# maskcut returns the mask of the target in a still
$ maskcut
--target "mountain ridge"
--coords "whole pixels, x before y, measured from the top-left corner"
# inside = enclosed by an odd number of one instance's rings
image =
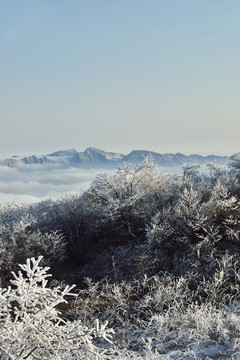
[[[161,154],[153,151],[143,150],[132,150],[129,154],[125,155],[121,153],[109,152],[93,147],[89,147],[82,152],[79,152],[75,149],[60,150],[46,155],[38,156],[32,155],[27,157],[21,158],[14,156],[12,158],[0,161],[0,166],[5,166],[13,168],[31,165],[58,165],[66,168],[70,167],[83,168],[113,168],[121,165],[125,163],[132,165],[142,162],[147,158],[162,167],[179,167],[188,164],[199,165],[203,165],[209,162],[214,162],[218,165],[227,165],[230,159],[229,156],[210,155],[204,156],[198,154],[186,155],[179,153],[169,153]]]

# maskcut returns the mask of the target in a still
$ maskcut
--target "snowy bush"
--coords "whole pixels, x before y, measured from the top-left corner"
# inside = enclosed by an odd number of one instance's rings
[[[62,320],[57,307],[60,303],[67,302],[65,298],[71,296],[77,296],[70,292],[75,286],[66,286],[64,289],[47,287],[48,282],[47,277],[52,276],[46,273],[49,268],[42,268],[39,264],[42,258],[41,255],[37,260],[33,258],[27,259],[26,264],[20,266],[21,270],[18,274],[12,273],[14,278],[11,282],[14,288],[10,287],[4,289],[0,289],[0,346],[1,358],[14,359],[25,359],[29,358],[38,359],[98,359],[104,351],[96,347],[93,343],[94,338],[100,337],[108,341],[113,330],[106,328],[107,323],[100,325],[97,319],[95,325],[90,328],[83,325],[80,320],[71,322]]]
[[[200,242],[200,239],[204,238],[205,239],[209,232],[208,220],[203,210],[201,193],[198,192],[190,187],[183,190],[173,207],[169,206],[164,208],[154,216],[151,223],[147,227],[147,239],[150,244],[156,244],[163,249],[170,251],[172,250],[173,254],[178,254],[179,257],[184,256],[187,252],[189,255],[193,252],[197,252],[196,244]]]
[[[83,194],[70,195],[70,194],[59,200],[53,201],[44,201],[37,204],[31,205],[31,210],[38,222],[33,222],[31,226],[32,232],[39,228],[43,233],[52,231],[61,233],[64,237],[66,244],[66,255],[70,261],[79,264],[83,263],[87,261],[91,252],[91,246],[94,241],[95,244],[97,238],[96,234],[99,230],[96,226],[97,221],[94,209],[89,205]]]
[[[44,257],[45,264],[61,263],[65,257],[65,241],[62,235],[57,232],[41,234],[40,230],[32,232],[28,229],[31,223],[27,221],[20,221],[17,223],[0,225],[0,273],[6,282],[11,271],[16,269],[17,264],[23,262],[28,257],[38,257],[41,253]]]
[[[98,217],[98,226],[103,229],[103,234],[107,237],[114,239],[117,235],[119,239],[129,239],[135,241],[143,236],[145,231],[145,225],[151,218],[155,214],[157,210],[170,201],[176,189],[176,184],[170,176],[160,174],[155,165],[146,161],[146,162],[137,165],[132,169],[125,165],[117,170],[113,175],[101,174],[93,181],[90,188],[85,195],[89,205],[94,209]]]
[[[193,292],[189,287],[190,278],[185,277],[177,278],[167,275],[149,278],[145,276],[133,282],[114,284],[108,282],[94,283],[88,280],[88,288],[81,291],[72,310],[72,316],[83,318],[86,325],[96,316],[103,322],[108,320],[110,326],[114,327],[113,341],[118,347],[117,351],[120,359],[206,359],[207,357],[217,359],[234,359],[239,350],[240,338],[239,313],[239,296],[227,294],[230,281],[236,287],[239,280],[237,272],[232,279],[230,272],[233,265],[231,257],[226,258],[223,263],[219,263],[219,268],[215,272],[213,280],[203,284]],[[203,290],[205,290],[204,297],[201,297]],[[109,359],[114,359],[113,354]]]

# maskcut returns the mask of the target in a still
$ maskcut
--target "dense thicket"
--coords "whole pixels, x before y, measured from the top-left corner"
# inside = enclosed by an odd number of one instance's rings
[[[125,166],[117,170],[113,175],[103,174],[98,175],[87,191],[55,201],[50,200],[28,205],[9,204],[0,206],[0,270],[2,287],[10,284],[11,271],[16,272],[19,263],[24,263],[26,258],[43,256],[43,265],[50,265],[55,279],[76,284],[81,289],[79,297],[64,307],[59,308],[63,318],[73,321],[82,320],[89,330],[94,317],[105,323],[106,319],[115,330],[118,346],[126,351],[121,353],[121,358],[142,358],[141,350],[152,349],[143,356],[156,359],[152,351],[167,351],[167,347],[176,350],[178,345],[188,350],[193,338],[199,342],[207,340],[228,344],[229,354],[236,353],[240,344],[237,311],[239,300],[238,288],[240,284],[239,266],[240,240],[240,156],[234,156],[228,168],[221,169],[211,162],[207,166],[207,171],[200,174],[198,166],[188,165],[184,167],[182,176],[161,174],[155,165],[147,161],[132,168]],[[181,326],[181,336],[175,336],[177,326]],[[170,347],[171,332],[175,332],[174,342]],[[199,321],[202,315],[209,319],[205,323]],[[111,359],[115,356],[113,351],[107,358]],[[137,351],[134,356],[130,351]]]
[[[52,265],[60,271],[61,265],[81,268],[92,263],[94,258],[101,263],[101,255],[106,263],[102,268],[101,278],[112,266],[112,256],[117,257],[119,270],[123,277],[130,275],[132,269],[142,271],[140,268],[149,265],[148,256],[151,258],[152,271],[170,271],[177,275],[181,275],[181,271],[185,272],[193,266],[199,270],[209,262],[212,257],[219,258],[227,251],[233,255],[238,255],[239,249],[240,160],[237,156],[232,159],[229,169],[221,169],[212,164],[208,164],[208,172],[200,175],[198,167],[190,165],[185,166],[182,177],[161,174],[155,165],[147,162],[137,165],[133,170],[126,166],[117,170],[113,175],[103,174],[98,175],[88,190],[78,195],[69,196],[57,201],[50,200],[30,205],[21,205],[11,204],[0,207],[0,270],[2,277],[5,281],[11,270],[15,270],[17,263],[24,262],[27,257],[43,255],[46,263]],[[140,264],[139,256],[145,258],[145,264],[143,259]],[[130,258],[132,266],[128,263]],[[146,272],[151,270],[146,268]]]

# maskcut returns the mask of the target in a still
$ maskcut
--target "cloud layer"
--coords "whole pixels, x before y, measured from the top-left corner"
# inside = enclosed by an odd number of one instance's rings
[[[95,177],[102,170],[87,170],[71,168],[66,170],[55,167],[50,168],[41,166],[29,165],[27,167],[21,168],[11,168],[0,166],[0,203],[13,202],[19,203],[26,202],[35,202],[49,198],[56,199],[61,197],[68,193],[76,193],[80,192],[88,187]]]

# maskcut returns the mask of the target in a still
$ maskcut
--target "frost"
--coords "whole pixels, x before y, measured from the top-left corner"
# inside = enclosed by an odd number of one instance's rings
[[[72,291],[75,286],[67,286],[61,290],[58,286],[52,289],[48,287],[48,282],[47,278],[52,275],[47,274],[49,267],[40,267],[40,263],[43,257],[39,256],[38,259],[33,258],[27,259],[26,264],[20,265],[21,270],[18,274],[12,273],[14,280],[10,280],[14,288],[0,289],[0,350],[4,358],[5,354],[9,359],[23,359],[30,358],[53,359],[90,358],[99,358],[101,354],[102,350],[93,345],[93,338],[100,337],[109,342],[113,331],[107,328],[107,323],[100,325],[97,319],[94,327],[89,328],[83,324],[80,320],[71,322],[62,320],[57,306],[62,303],[67,303],[66,298],[77,296]]]

